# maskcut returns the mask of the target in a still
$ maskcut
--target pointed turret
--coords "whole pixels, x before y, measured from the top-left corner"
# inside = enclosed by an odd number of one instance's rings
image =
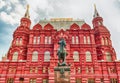
[[[94,28],[99,26],[103,25],[103,19],[99,14],[97,10],[95,3],[94,5],[94,9],[93,22],[92,20],[93,26]]]
[[[27,5],[26,13],[25,13],[24,17],[26,18],[30,18],[29,13],[29,5]]]
[[[96,8],[96,5],[94,3],[94,16],[92,17],[96,18],[94,17],[99,17],[99,14]]]

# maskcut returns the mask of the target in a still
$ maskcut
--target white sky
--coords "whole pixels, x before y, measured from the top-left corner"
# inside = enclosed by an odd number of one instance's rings
[[[10,45],[10,43],[12,40],[12,35],[14,31],[17,27],[21,18],[24,16],[26,5],[29,4],[30,6],[30,16],[32,23],[31,29],[40,19],[48,18],[47,19],[54,17],[71,17],[75,19],[79,18],[80,19],[84,19],[86,23],[88,23],[92,28],[92,22],[94,10],[93,6],[95,2],[97,9],[101,17],[103,17],[104,21],[104,25],[107,27],[111,34],[111,38],[112,42],[117,54],[118,59],[120,59],[120,39],[119,34],[120,36],[120,0],[8,0],[0,0],[0,22],[1,22],[6,25],[11,25],[11,27],[7,27],[7,28],[2,27],[7,34],[3,34],[2,35],[2,31],[0,32],[0,36],[2,36],[2,39],[0,37],[0,42],[6,42],[6,44],[4,45],[0,44],[0,54],[1,56],[5,54],[8,50]],[[1,30],[1,27],[0,29]],[[4,35],[4,38],[3,36]]]

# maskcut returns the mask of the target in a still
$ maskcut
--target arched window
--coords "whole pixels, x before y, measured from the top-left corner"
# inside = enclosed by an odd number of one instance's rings
[[[87,36],[87,41],[89,45],[90,43],[90,36]]]
[[[38,52],[36,51],[35,50],[32,54],[32,61],[38,61]]]
[[[92,61],[91,54],[88,50],[85,54],[86,54],[86,62],[91,62]]]
[[[44,60],[45,62],[49,62],[50,60],[50,52],[48,51],[47,50],[44,54]]]
[[[78,51],[74,51],[73,54],[73,58],[75,62],[78,62],[79,60],[79,52]]]
[[[37,44],[40,44],[40,37],[38,37]]]
[[[14,52],[12,59],[13,61],[17,61],[18,59],[18,52]]]
[[[20,45],[22,45],[22,38],[20,38]]]
[[[51,37],[50,38],[50,35],[48,40],[50,45],[51,43]]]
[[[108,38],[105,38],[105,44],[108,45]]]
[[[72,44],[76,43],[75,42],[74,36],[72,36]]]
[[[20,44],[19,43],[19,38],[17,38],[16,41],[16,45]]]
[[[34,37],[33,43],[36,44],[36,37]]]
[[[102,45],[104,45],[104,38],[102,36]]]
[[[48,37],[46,35],[45,38],[45,44],[47,44]]]
[[[76,44],[78,44],[79,43],[78,36],[76,36]]]
[[[86,36],[84,36],[84,44],[88,43],[86,41]]]
[[[106,61],[112,61],[112,57],[110,53],[108,52],[106,52]]]

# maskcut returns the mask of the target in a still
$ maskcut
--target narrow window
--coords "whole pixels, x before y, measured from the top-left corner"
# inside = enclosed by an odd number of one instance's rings
[[[48,39],[49,37],[48,42],[50,45],[51,43],[51,37],[49,35]]]
[[[19,38],[17,38],[16,41],[16,45],[20,44],[19,43]]]
[[[105,38],[105,44],[108,45],[108,38]]]
[[[45,37],[45,44],[48,44],[47,40],[48,42],[48,37],[46,35]]]
[[[20,38],[20,45],[22,45],[22,38]]]
[[[37,42],[36,41],[36,37],[34,37],[33,43],[36,44]]]
[[[89,45],[90,43],[90,36],[87,36],[87,41]]]
[[[104,45],[104,38],[102,36],[102,45]]]
[[[88,43],[86,41],[86,36],[84,36],[84,44]]]
[[[78,36],[76,36],[76,44],[80,43],[79,42]]]
[[[40,44],[40,37],[38,37],[37,44]]]
[[[74,36],[72,36],[72,44],[76,43],[75,42]]]

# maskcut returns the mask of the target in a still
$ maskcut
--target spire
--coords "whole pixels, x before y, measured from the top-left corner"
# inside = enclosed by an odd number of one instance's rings
[[[96,5],[94,3],[94,16],[92,17],[96,18],[94,17],[99,17],[99,14],[96,8]]]
[[[29,13],[29,5],[27,5],[26,13],[25,13],[24,17],[29,18],[30,18]]]

